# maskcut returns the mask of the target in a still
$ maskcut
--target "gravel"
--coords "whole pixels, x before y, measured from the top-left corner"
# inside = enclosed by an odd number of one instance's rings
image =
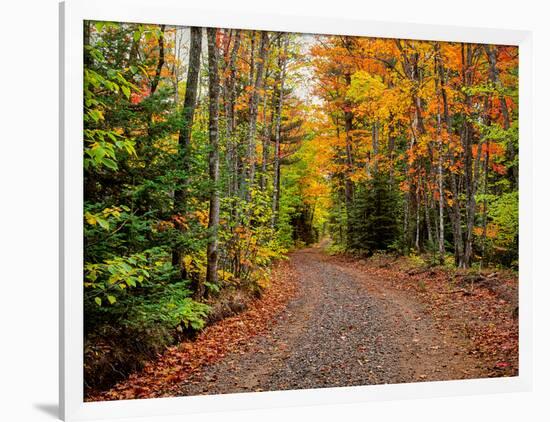
[[[330,261],[317,249],[306,249],[294,253],[291,258],[298,275],[299,292],[268,333],[251,339],[238,353],[229,354],[219,361],[195,373],[182,384],[178,395],[218,394],[254,391],[265,391],[393,383],[412,381],[410,372],[402,369],[403,343],[392,338],[412,338],[415,330],[404,320],[394,323],[387,313],[387,308],[379,299],[371,295],[359,280]]]

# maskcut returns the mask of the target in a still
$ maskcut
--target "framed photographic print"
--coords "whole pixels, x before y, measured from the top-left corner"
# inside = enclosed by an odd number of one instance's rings
[[[176,0],[144,1],[71,0],[61,4],[61,307],[61,409],[65,420],[161,415],[205,411],[529,390],[531,383],[531,120],[531,36],[529,32],[285,16],[203,11],[187,8]]]

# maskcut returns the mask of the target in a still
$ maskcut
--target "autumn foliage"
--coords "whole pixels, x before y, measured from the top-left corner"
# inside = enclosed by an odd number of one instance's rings
[[[83,285],[85,318],[84,365],[86,394],[91,398],[157,397],[202,364],[241,344],[242,338],[261,331],[292,294],[291,285],[274,282],[271,267],[290,251],[331,237],[333,252],[351,252],[364,258],[382,250],[401,255],[423,256],[427,264],[479,269],[491,266],[518,267],[518,48],[511,46],[299,34],[231,29],[198,28],[88,21],[84,22],[84,150],[84,262]],[[234,327],[246,307],[252,326],[242,330]],[[133,385],[119,384],[111,395],[102,393],[132,373]],[[208,328],[213,321],[229,317],[228,325]],[[153,375],[169,381],[163,388],[154,386]],[[169,347],[167,353],[156,367],[150,362]],[[265,294],[267,302],[256,301]]]
[[[447,251],[453,251],[457,267],[469,267],[475,263],[485,264],[489,261],[517,266],[517,231],[501,219],[504,208],[517,223],[517,200],[513,204],[508,198],[518,193],[518,128],[517,124],[518,52],[516,47],[334,36],[319,37],[311,49],[316,82],[314,91],[321,100],[322,124],[316,134],[318,142],[328,149],[325,170],[331,181],[333,199],[345,204],[345,213],[340,210],[332,216],[332,226],[339,243],[349,249],[373,251],[369,243],[406,252],[413,248],[419,252],[434,251],[443,263]],[[394,234],[382,243],[355,237],[358,225],[368,227],[371,220],[374,225],[392,208],[395,227],[385,227]],[[365,199],[369,192],[388,192],[378,205],[385,211],[368,209],[373,199]]]

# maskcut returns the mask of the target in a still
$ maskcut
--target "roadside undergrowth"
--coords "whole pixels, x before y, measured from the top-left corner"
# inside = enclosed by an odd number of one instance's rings
[[[252,337],[266,331],[271,325],[277,315],[285,308],[287,303],[296,293],[296,278],[294,269],[289,261],[280,261],[274,267],[270,283],[260,298],[252,298],[245,309],[239,314],[221,319],[205,328],[194,340],[188,340],[169,348],[156,359],[146,364],[142,371],[136,372],[107,391],[90,393],[84,400],[88,401],[98,401],[148,398],[173,396],[179,384],[204,365],[212,363],[222,358],[227,354],[236,351]]]

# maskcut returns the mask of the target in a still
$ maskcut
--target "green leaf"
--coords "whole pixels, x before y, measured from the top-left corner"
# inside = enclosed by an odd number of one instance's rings
[[[107,230],[109,230],[109,226],[110,228],[108,221],[100,217],[96,216],[97,223],[104,229]]]
[[[100,306],[102,305],[102,301],[101,298],[97,297],[94,299],[97,305]]]
[[[128,100],[130,97],[131,92],[130,89],[128,87],[122,85],[121,88],[122,91]]]
[[[113,295],[108,295],[107,298],[110,304],[114,304],[116,301],[116,297],[112,296]]]
[[[89,109],[88,114],[96,123],[101,119],[103,118],[103,114],[98,110],[90,110]]]
[[[106,158],[102,160],[102,164],[103,164],[107,167],[113,170],[117,170],[118,168],[118,167],[115,161],[111,159],[107,158]]]

